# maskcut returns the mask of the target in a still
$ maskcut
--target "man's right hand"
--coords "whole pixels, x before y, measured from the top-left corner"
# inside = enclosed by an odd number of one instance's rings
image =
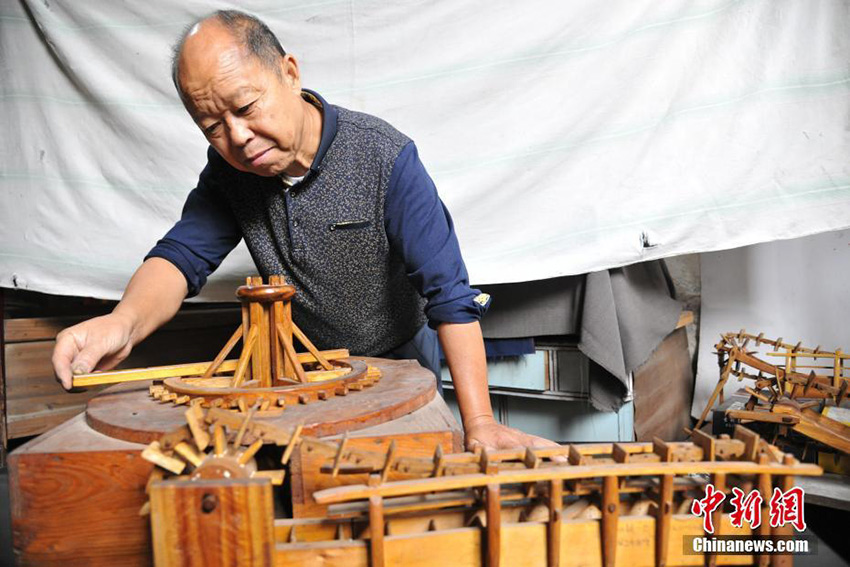
[[[63,330],[57,337],[52,359],[56,376],[65,389],[72,389],[72,375],[112,369],[129,355],[133,347],[174,316],[187,293],[187,283],[182,273],[175,266],[165,259],[154,257],[145,261],[135,273],[129,283],[122,299],[111,314],[95,318]]]
[[[133,323],[126,315],[113,313],[86,321],[65,329],[58,334],[52,358],[55,375],[65,389],[70,390],[72,386],[72,375],[90,373],[95,370],[108,370],[116,366],[130,354],[133,346],[131,339]]]

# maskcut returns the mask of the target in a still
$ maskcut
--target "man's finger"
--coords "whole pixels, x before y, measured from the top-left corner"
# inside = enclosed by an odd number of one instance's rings
[[[74,375],[91,373],[101,359],[108,353],[108,349],[101,344],[87,344],[80,350],[71,363],[71,370]]]
[[[57,340],[52,357],[52,362],[55,374],[65,389],[70,389],[72,384],[72,361],[77,354],[78,350],[74,337],[69,334],[61,334],[57,336]]]

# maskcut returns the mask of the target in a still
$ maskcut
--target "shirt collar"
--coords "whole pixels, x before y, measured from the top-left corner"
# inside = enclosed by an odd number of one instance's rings
[[[322,113],[322,127],[320,144],[315,156],[310,167],[311,172],[318,172],[321,168],[321,163],[328,149],[332,143],[336,135],[337,131],[338,111],[336,107],[330,104],[316,92],[308,89],[302,89],[302,97],[309,102],[317,106]]]

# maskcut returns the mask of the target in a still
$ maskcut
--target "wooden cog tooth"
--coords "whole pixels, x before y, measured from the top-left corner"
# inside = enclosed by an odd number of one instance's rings
[[[185,468],[186,463],[173,457],[169,456],[162,452],[159,441],[154,441],[143,450],[141,457],[177,475],[181,474]]]
[[[241,465],[245,465],[250,461],[263,445],[263,441],[260,439],[258,439],[244,451],[240,455],[236,461]]]
[[[256,471],[252,476],[252,478],[266,478],[270,480],[273,485],[278,486],[282,485],[285,479],[285,475],[286,471],[283,469],[276,470],[270,470]]]
[[[196,467],[200,465],[203,459],[201,455],[196,452],[194,448],[184,441],[179,443],[174,447],[174,451],[186,459],[191,464]]]

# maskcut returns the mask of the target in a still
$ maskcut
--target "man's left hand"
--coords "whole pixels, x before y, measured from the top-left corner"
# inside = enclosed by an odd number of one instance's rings
[[[478,419],[465,427],[465,445],[468,450],[473,450],[477,445],[487,449],[507,449],[521,447],[559,447],[557,443],[538,436],[530,435],[498,423],[491,417]]]

